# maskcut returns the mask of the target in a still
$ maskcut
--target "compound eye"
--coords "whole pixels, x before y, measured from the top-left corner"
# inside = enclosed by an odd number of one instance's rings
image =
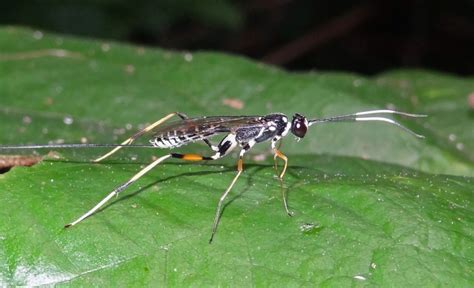
[[[303,138],[305,135],[307,131],[307,126],[304,120],[302,119],[295,118],[292,124],[292,126],[291,130],[294,135],[300,138]]]

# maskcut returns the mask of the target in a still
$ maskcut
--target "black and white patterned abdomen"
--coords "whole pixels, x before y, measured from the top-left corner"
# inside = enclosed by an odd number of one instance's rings
[[[207,139],[209,137],[213,135],[213,133],[205,134],[201,135],[197,134],[181,135],[162,135],[156,136],[149,142],[154,146],[162,149],[166,148],[170,148],[170,149],[179,147],[194,142],[201,140]]]

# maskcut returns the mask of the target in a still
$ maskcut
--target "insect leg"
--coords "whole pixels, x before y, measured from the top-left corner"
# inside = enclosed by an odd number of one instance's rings
[[[189,161],[210,160],[215,160],[225,156],[233,149],[237,146],[236,136],[233,134],[229,134],[218,144],[216,153],[213,156],[207,157],[196,154],[184,154],[172,153],[171,155],[172,157]],[[208,243],[211,243],[216,232],[221,213],[222,208],[222,204],[233,186],[239,177],[243,170],[243,154],[252,147],[248,144],[241,150],[237,166],[238,172],[227,189],[221,197],[218,204],[214,221],[211,237]]]
[[[252,147],[255,142],[252,142],[252,144],[249,143],[244,146],[240,153],[238,162],[237,163],[237,173],[228,187],[225,191],[221,196],[218,203],[212,229],[212,233],[210,238],[209,243],[212,243],[215,233],[216,233],[220,218],[222,211],[222,205],[225,200],[225,199],[241,174],[243,170],[243,157],[246,151],[247,151]]]
[[[276,159],[279,158],[283,160],[284,161],[284,165],[282,170],[278,177],[280,184],[282,194],[283,202],[286,213],[290,216],[294,215],[293,214],[288,208],[286,191],[284,187],[283,177],[284,177],[287,168],[288,160],[287,156],[283,154],[280,150],[276,148],[276,144],[279,139],[275,138],[272,141],[272,149],[274,152],[274,156],[275,170],[277,166],[277,164]]]
[[[150,125],[139,131],[135,134],[120,144],[123,145],[128,145],[130,144],[139,137],[155,128],[171,118],[176,115],[180,117],[182,119],[186,119],[187,117],[186,115],[179,112],[173,112],[164,117]],[[120,146],[113,149],[109,152],[102,156],[92,161],[95,162],[99,162],[110,156],[123,147],[121,146]]]
[[[275,150],[275,148],[279,150],[281,146],[281,141],[278,140],[282,139],[277,137],[273,139],[272,140],[272,150]],[[274,156],[274,168],[277,175],[279,174],[278,171],[278,162],[275,155]],[[277,147],[276,143],[277,144],[278,142],[278,147]]]
[[[73,226],[77,224],[94,213],[107,202],[113,197],[117,195],[122,191],[156,166],[173,155],[169,154],[159,158],[144,168],[136,174],[130,179],[126,182],[115,189],[95,206],[76,220],[64,226],[66,228]]]
[[[212,150],[217,152],[218,150],[219,152],[219,147],[214,145],[212,145],[208,139],[203,139],[203,140]]]
[[[113,197],[118,195],[122,191],[156,166],[165,160],[171,157],[185,160],[189,161],[210,160],[214,160],[219,158],[223,156],[236,146],[235,144],[227,145],[228,141],[223,141],[229,138],[231,139],[233,138],[228,136],[220,143],[223,145],[221,149],[222,155],[218,152],[214,155],[210,157],[203,156],[196,154],[180,154],[174,153],[163,156],[154,161],[140,171],[130,179],[126,182],[115,189],[95,206],[76,220],[64,226],[67,228],[75,225],[82,221],[86,218],[93,214],[99,209]]]

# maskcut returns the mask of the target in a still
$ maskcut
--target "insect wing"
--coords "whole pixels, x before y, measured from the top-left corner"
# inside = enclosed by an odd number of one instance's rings
[[[154,132],[155,137],[164,137],[172,135],[177,136],[202,135],[206,138],[219,133],[231,133],[242,127],[259,127],[264,125],[264,124],[259,116],[212,116],[210,117],[191,118],[173,122],[165,126],[157,128]]]

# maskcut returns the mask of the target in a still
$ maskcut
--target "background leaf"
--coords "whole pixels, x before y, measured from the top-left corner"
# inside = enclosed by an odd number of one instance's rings
[[[384,124],[340,124],[315,126],[299,144],[288,138],[281,149],[291,158],[286,183],[291,208],[296,214],[291,218],[285,215],[268,148],[262,145],[249,154],[245,172],[230,196],[214,244],[207,243],[217,200],[234,175],[235,158],[231,157],[215,163],[190,164],[171,161],[149,173],[103,210],[73,229],[63,230],[62,226],[90,208],[117,185],[129,178],[155,155],[163,155],[163,151],[129,149],[102,165],[49,159],[29,168],[15,168],[0,177],[0,283],[9,285],[70,284],[83,286],[89,284],[149,285],[154,284],[209,286],[218,284],[259,285],[374,285],[467,286],[473,281],[473,216],[472,205],[473,147],[472,114],[466,98],[474,91],[473,80],[423,71],[396,71],[370,78],[342,73],[289,73],[233,56],[211,53],[180,53],[51,35],[38,31],[8,27],[0,30],[0,130],[0,143],[5,144],[64,142],[116,143],[146,123],[159,119],[171,111],[180,111],[192,116],[208,115],[265,114],[271,112],[300,113],[313,117],[329,116],[385,107],[431,115],[417,121],[400,121],[428,138],[422,141]],[[69,157],[87,161],[103,151],[85,150]],[[195,144],[182,151],[206,151],[204,145]]]

